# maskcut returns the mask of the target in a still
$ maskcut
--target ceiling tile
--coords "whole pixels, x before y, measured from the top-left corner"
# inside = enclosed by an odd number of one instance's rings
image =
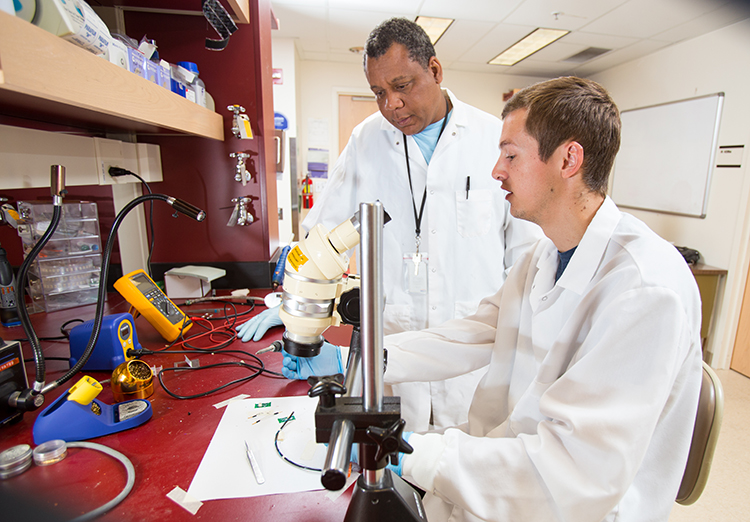
[[[372,11],[386,13],[385,19],[389,13],[404,13],[414,17],[418,12],[420,4],[422,4],[422,0],[379,0],[375,1],[371,0],[327,0],[328,8],[335,9],[351,9]]]
[[[649,38],[664,32],[699,16],[713,9],[713,2],[708,0],[630,0],[602,17],[584,26],[586,32],[643,38]]]
[[[582,76],[590,75],[638,58],[654,52],[662,48],[666,47],[670,44],[664,42],[651,40],[642,40],[634,44],[619,50],[613,51],[579,66],[575,69],[576,73]]]
[[[559,29],[576,30],[618,7],[624,0],[571,0],[564,2],[557,0],[526,0],[509,16],[502,22],[511,24],[526,25],[536,25],[541,27]],[[559,13],[556,17],[553,13]]]
[[[435,46],[437,56],[441,61],[454,61],[459,59],[472,48],[476,44],[478,39],[487,34],[493,29],[496,24],[492,22],[487,22],[463,20],[456,20],[444,34]]]
[[[337,28],[328,32],[328,39],[332,50],[347,50],[352,47],[357,46],[364,46],[369,33],[379,24],[390,16],[381,12],[367,11],[356,11],[340,9],[329,9],[329,21],[332,27]]]
[[[567,75],[571,68],[571,64],[560,62],[555,63],[543,61],[536,61],[527,59],[512,66],[507,68],[506,74],[537,76],[551,78],[563,75]]]
[[[538,51],[525,60],[535,59],[535,61],[554,62],[562,61],[569,57],[582,51],[589,47],[588,45],[575,44],[571,44],[566,41],[564,36],[563,38]]]
[[[275,13],[278,6],[290,6],[313,7],[320,7],[324,8],[328,6],[329,0],[272,0],[272,1],[274,11]]]
[[[279,22],[279,29],[272,32],[272,37],[289,38],[295,38],[317,40],[325,40],[326,29],[327,25],[327,13],[326,9],[319,7],[312,7],[292,5],[274,5],[274,13]]]
[[[618,49],[633,44],[639,40],[635,38],[618,36],[577,31],[566,35],[564,41],[568,44],[580,44],[589,47],[597,47],[613,49]]]
[[[461,2],[454,0],[424,0],[419,15],[442,17],[456,19],[491,22],[500,22],[510,14],[518,5],[522,4],[524,0],[474,0]]]

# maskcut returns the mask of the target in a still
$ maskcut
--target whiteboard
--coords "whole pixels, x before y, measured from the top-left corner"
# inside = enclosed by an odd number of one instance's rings
[[[622,125],[621,146],[615,161],[611,197],[620,206],[703,218],[706,214],[709,187],[718,145],[718,135],[724,92],[657,105],[622,111],[621,116]]]

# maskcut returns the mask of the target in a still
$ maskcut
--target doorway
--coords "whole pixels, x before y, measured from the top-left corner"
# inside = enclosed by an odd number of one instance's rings
[[[742,303],[731,361],[730,368],[750,378],[750,270],[748,270],[748,278],[746,282]]]
[[[344,149],[354,128],[365,119],[379,110],[374,96],[362,95],[355,95],[339,94],[339,121],[338,134],[339,156]],[[357,273],[356,262],[356,249],[355,252],[351,257],[349,265],[349,269],[350,273]]]
[[[353,129],[366,118],[379,110],[374,96],[339,94],[339,128],[338,135],[339,154],[342,152],[346,145]]]

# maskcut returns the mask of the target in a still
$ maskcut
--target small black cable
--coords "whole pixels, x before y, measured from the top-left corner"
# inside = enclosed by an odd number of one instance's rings
[[[183,320],[180,328],[180,332],[178,336],[172,341],[167,345],[162,348],[150,351],[155,352],[163,352],[168,350],[178,342],[178,341],[183,342],[185,341],[184,336],[185,329],[187,326],[187,324],[199,324],[197,323]]]
[[[151,266],[151,261],[155,244],[153,208],[153,200],[149,204],[149,221],[151,237],[148,257],[147,260],[148,275],[153,278]],[[148,184],[142,177],[135,173],[126,169],[117,167],[110,167],[109,172],[110,176],[115,177],[129,175],[137,178],[146,189],[149,195],[153,193]]]
[[[61,325],[60,330],[64,338],[70,339],[69,338],[70,329],[69,331],[65,327],[72,323],[77,322],[82,323],[86,322],[82,319],[72,319],[68,321],[67,321]]]
[[[296,467],[305,470],[316,472],[322,472],[322,469],[315,468],[302,465],[295,462],[283,455],[279,447],[278,442],[278,438],[280,434],[283,429],[287,424],[293,418],[294,412],[292,412],[287,418],[278,430],[275,435],[274,442],[275,448],[278,454],[283,460]]]
[[[247,382],[265,373],[270,373],[278,376],[279,374],[266,370],[264,364],[258,357],[248,353],[240,352],[251,357],[256,360],[259,366],[255,366],[244,361],[231,361],[212,364],[207,366],[193,367],[186,367],[164,368],[158,373],[158,379],[165,392],[174,398],[179,399],[186,399],[203,398],[231,386]],[[169,389],[164,383],[163,374],[166,372],[183,372],[198,371],[229,366],[235,366],[244,368],[254,372],[249,376],[231,381],[208,391],[192,395],[179,395]],[[187,351],[176,351],[171,353],[184,353]],[[228,352],[219,352],[223,354]]]
[[[214,301],[224,304],[224,316],[208,317],[201,315],[196,316],[201,317],[209,321],[226,320],[234,320],[228,327],[234,327],[238,318],[243,317],[253,312],[255,307],[255,303],[249,302],[250,308],[244,311],[238,313],[235,305],[238,304],[231,301]],[[234,314],[227,314],[227,305],[231,306],[234,311]],[[193,315],[189,309],[185,309],[185,313],[188,315]],[[245,304],[244,302],[239,304]]]
[[[67,321],[61,325],[60,330],[62,335],[55,337],[37,337],[41,341],[47,341],[51,342],[62,341],[69,341],[69,334],[70,330],[66,330],[65,327],[71,323],[76,322],[84,323],[83,319],[72,319]],[[28,338],[21,338],[17,339],[14,339],[14,341],[23,342],[30,342]]]

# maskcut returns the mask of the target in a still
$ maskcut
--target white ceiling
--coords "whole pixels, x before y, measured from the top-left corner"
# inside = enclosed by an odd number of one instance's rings
[[[456,20],[436,45],[436,54],[445,69],[546,77],[574,74],[586,76],[654,52],[668,46],[726,26],[750,16],[750,1],[746,0],[357,0],[272,0],[273,11],[279,22],[279,29],[273,31],[273,38],[294,38],[301,60],[311,60],[361,63],[361,57],[349,51],[352,47],[363,46],[370,31],[382,21],[393,16],[402,16],[413,20],[419,15],[452,18]],[[492,58],[538,27],[571,30],[569,34],[526,59],[510,67],[486,64]],[[591,46],[612,50],[583,64],[563,61]]]

